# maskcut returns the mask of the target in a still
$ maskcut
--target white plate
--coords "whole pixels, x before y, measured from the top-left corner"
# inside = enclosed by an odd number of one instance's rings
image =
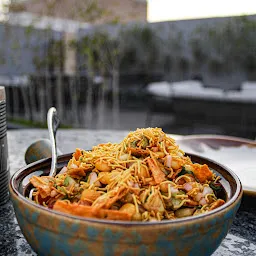
[[[191,135],[190,136],[186,136],[177,139],[177,143],[183,151],[196,154],[213,160],[221,164],[226,166],[236,173],[240,179],[242,183],[244,192],[256,196],[256,141],[249,140],[240,138],[227,136],[209,135]]]

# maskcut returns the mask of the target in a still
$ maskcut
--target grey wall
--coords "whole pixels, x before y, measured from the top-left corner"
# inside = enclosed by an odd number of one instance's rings
[[[33,60],[36,56],[38,58],[42,58],[45,56],[48,43],[49,43],[50,39],[55,39],[57,40],[61,38],[62,34],[58,32],[40,30],[36,30],[17,26],[12,26],[4,24],[0,24],[0,75],[3,76],[10,76],[8,77],[16,76],[32,74],[36,72],[36,69]]]
[[[217,31],[221,26],[234,19],[234,17],[225,17],[221,18],[215,18],[201,19],[187,20],[171,21],[154,23],[150,23],[147,25],[154,29],[161,42],[166,42],[163,44],[159,43],[160,54],[159,58],[163,58],[173,51],[174,59],[178,56],[175,49],[172,49],[172,44],[168,45],[168,39],[171,41],[176,39],[171,37],[179,32],[182,36],[180,43],[182,46],[182,50],[181,54],[190,64],[193,63],[193,57],[189,43],[190,39],[195,36],[195,31],[200,28],[216,28]],[[233,69],[232,72],[220,72],[217,74],[209,71],[206,63],[202,59],[200,67],[191,66],[185,71],[180,70],[177,67],[172,69],[171,73],[165,74],[162,79],[172,81],[177,81],[189,79],[199,75],[203,78],[204,86],[215,87],[219,87],[225,89],[238,89],[243,81],[248,80],[246,73],[242,68]],[[91,33],[95,29],[107,31],[113,36],[117,35],[120,25],[101,25],[103,26],[98,26],[87,29],[81,29],[78,34],[79,39],[86,35]],[[211,56],[212,49],[209,46],[207,49],[207,41],[205,41],[207,50]],[[164,70],[164,66],[161,63],[158,67],[158,71]],[[256,15],[247,16],[248,19],[256,20]],[[221,45],[227,44],[226,40],[218,43]],[[129,27],[133,26],[136,23],[132,23],[125,25]],[[139,26],[144,26],[146,23],[140,23]],[[254,47],[255,57],[256,59],[256,50]],[[204,37],[200,39],[204,41]],[[234,43],[231,41],[227,43]],[[156,61],[162,62],[158,60],[154,60]],[[255,35],[256,37],[256,30]]]
[[[40,30],[31,30],[27,28],[16,26],[9,26],[4,24],[0,24],[0,76],[15,76],[27,74],[36,74],[37,71],[33,62],[34,58],[42,58],[45,56],[48,43],[49,43],[50,39],[60,39],[64,34],[60,32]],[[218,28],[219,25],[232,19],[232,17],[224,18],[215,18],[177,21],[153,23],[148,24],[148,26],[152,27],[162,41],[167,41],[171,31],[181,32],[183,40],[179,43],[183,44],[182,53],[183,57],[189,61],[193,61],[191,50],[187,43],[194,34],[194,32],[197,28],[204,27],[214,27]],[[217,75],[209,72],[204,62],[201,67],[196,69],[191,67],[185,72],[176,68],[172,69],[171,72],[163,74],[162,80],[177,81],[191,78],[198,74],[201,75],[206,86],[220,87],[228,89],[237,88],[240,86],[241,82],[248,79],[245,73],[242,69],[233,70],[233,72],[229,73],[222,72]],[[77,35],[78,40],[88,33],[92,33],[95,28],[102,29],[109,32],[112,36],[116,36],[120,25],[107,25],[103,26],[91,27],[88,29],[80,29]],[[161,63],[160,59],[171,53],[176,54],[175,49],[173,49],[167,44],[163,45],[159,44],[160,53],[159,55],[159,59],[154,61]],[[165,67],[161,64],[155,65],[157,70],[152,70],[152,72],[162,72]],[[251,16],[247,16],[251,19],[256,20],[256,15]],[[127,24],[127,27],[135,25],[135,23]],[[80,62],[79,55],[79,51],[77,61]],[[139,26],[145,25],[145,23],[140,23]],[[207,51],[211,52],[210,47]]]
[[[216,31],[222,25],[234,19],[234,17],[223,17],[219,18],[196,19],[192,20],[181,20],[177,21],[165,22],[152,23],[149,25],[157,31],[162,31],[160,36],[164,39],[168,39],[168,32],[170,31],[170,27],[173,27],[174,30],[181,32],[184,40],[184,44],[183,53],[185,57],[192,61],[193,57],[192,56],[191,50],[188,46],[187,42],[195,35],[195,31],[200,28],[216,28]],[[205,86],[215,87],[219,88],[228,89],[238,89],[243,81],[248,80],[248,78],[244,70],[239,68],[227,73],[225,72],[221,72],[218,74],[214,74],[209,71],[206,66],[202,60],[202,66],[197,69],[190,69],[187,76],[192,78],[196,75],[201,75],[203,79]],[[256,21],[256,15],[251,15],[246,17]],[[168,48],[162,48],[163,53],[167,55]],[[255,59],[256,57],[256,48],[254,48]],[[209,47],[207,50],[210,52],[213,50]],[[223,43],[224,44],[228,43],[225,40]],[[234,42],[230,41],[229,43],[231,44]],[[256,30],[255,32],[255,38],[256,36]],[[174,80],[176,80],[174,74]],[[219,43],[222,44],[222,42]]]

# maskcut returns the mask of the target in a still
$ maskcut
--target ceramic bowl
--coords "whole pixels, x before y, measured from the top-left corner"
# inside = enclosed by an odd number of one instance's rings
[[[39,255],[141,255],[177,255],[181,256],[186,255],[210,255],[215,251],[227,234],[241,201],[242,195],[242,186],[237,176],[230,170],[210,160],[194,155],[188,154],[194,162],[207,164],[212,169],[222,178],[221,182],[225,190],[226,203],[220,207],[206,214],[173,220],[158,222],[135,222],[113,221],[78,217],[65,214],[51,210],[36,204],[26,198],[30,189],[29,178],[33,175],[48,175],[51,162],[50,158],[41,160],[31,164],[21,169],[12,176],[10,183],[10,192],[17,219],[21,229],[25,237],[35,252]],[[58,157],[58,167],[61,168],[66,165],[71,156],[71,154]]]

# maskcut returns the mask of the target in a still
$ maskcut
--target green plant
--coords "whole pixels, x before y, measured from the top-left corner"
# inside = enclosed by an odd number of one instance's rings
[[[6,57],[2,50],[0,48],[0,68],[2,64],[3,65],[6,64]]]
[[[215,74],[219,74],[221,71],[225,70],[225,67],[222,61],[221,60],[212,58],[213,59],[209,59],[208,62],[208,67],[211,72]]]
[[[157,65],[159,57],[159,49],[157,40],[158,38],[156,33],[151,27],[144,25],[137,25],[125,27],[121,30],[119,37],[121,40],[122,47],[121,70],[127,71],[128,70],[135,70],[138,72],[148,73],[155,69]]]
[[[186,72],[188,72],[190,64],[189,61],[186,57],[181,56],[178,61],[178,67],[181,71],[185,73]]]
[[[204,62],[206,57],[207,57],[207,54],[204,47],[203,48],[203,43],[201,39],[197,38],[192,38],[190,41],[190,45],[192,54],[195,62],[199,65]]]
[[[256,62],[256,33],[255,35],[256,27],[256,21],[243,16],[241,17],[235,17],[231,18],[217,25],[215,24],[209,27],[205,26],[196,29],[193,33],[190,42],[190,47],[195,63],[199,63],[199,65],[206,64],[210,72],[215,73],[219,73],[220,71],[231,72],[238,69],[250,73],[255,72]]]

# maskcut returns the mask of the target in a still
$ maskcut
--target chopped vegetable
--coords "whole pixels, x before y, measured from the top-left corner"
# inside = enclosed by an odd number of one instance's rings
[[[193,171],[195,175],[201,183],[202,182],[206,182],[207,180],[211,180],[213,176],[213,173],[212,172],[206,164],[201,165],[196,163],[192,165],[194,166],[193,167],[194,171]]]
[[[138,147],[137,146],[138,141],[136,140],[130,143],[130,147],[134,148]]]
[[[179,176],[187,174],[190,174],[194,176],[194,173],[192,171],[186,170],[184,166],[183,166],[181,171],[179,172],[177,176],[179,177]]]
[[[67,187],[68,186],[73,184],[76,183],[74,179],[69,176],[67,176],[64,181],[63,185]]]
[[[210,182],[209,186],[212,188],[214,192],[218,192],[222,190],[222,185],[219,183]]]
[[[193,171],[187,170],[186,169],[183,165],[181,172],[179,172],[177,176],[178,176],[178,177],[182,175],[189,174],[193,175],[193,176],[198,183],[199,181],[197,177],[196,177]]]
[[[137,129],[129,134],[119,143],[111,143],[99,144],[88,151],[77,149],[63,171],[54,177],[32,177],[30,181],[34,187],[32,198],[34,202],[58,211],[80,216],[116,220],[157,221],[178,218],[205,213],[220,206],[226,202],[222,199],[223,193],[218,193],[221,188],[218,177],[205,165],[193,163],[191,159],[181,150],[174,140],[167,135],[159,128]]]
[[[147,146],[149,146],[149,141],[147,137],[143,136],[141,142],[141,147],[144,149],[146,149]]]

